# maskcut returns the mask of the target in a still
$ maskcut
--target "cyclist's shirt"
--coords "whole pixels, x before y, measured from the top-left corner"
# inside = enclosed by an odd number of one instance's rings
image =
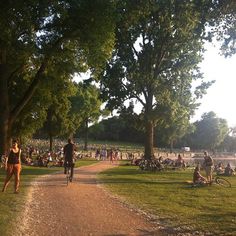
[[[69,143],[65,145],[63,152],[64,152],[65,160],[65,161],[72,162],[73,162],[74,153],[75,149],[75,145],[73,143]]]

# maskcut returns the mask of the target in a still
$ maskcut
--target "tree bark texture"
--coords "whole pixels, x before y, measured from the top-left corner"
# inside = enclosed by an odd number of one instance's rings
[[[153,128],[154,130],[154,124],[152,118],[152,109],[153,99],[153,95],[150,88],[149,94],[146,98],[145,115],[145,159],[150,160],[151,160],[154,155],[153,148],[153,143],[154,133]]]
[[[9,112],[10,114],[9,107],[8,87],[7,72],[7,68],[5,64],[0,64],[0,97],[1,95],[0,102],[0,159],[1,157],[1,156],[6,154],[8,147],[9,139],[8,141],[9,133],[8,129],[9,123]]]
[[[10,110],[9,96],[8,89],[8,79],[9,81],[11,75],[11,71],[6,64],[3,63],[3,59],[1,57],[0,66],[0,93],[1,97],[0,102],[0,156],[5,155],[9,147],[11,136],[12,128],[14,124],[14,122],[17,117],[23,109],[25,105],[29,102],[33,95],[40,81],[40,78],[44,71],[46,67],[46,63],[43,63],[36,74],[30,86],[19,102],[15,107]]]
[[[50,140],[50,148],[49,146],[50,153],[52,151],[53,143],[53,138],[52,134],[49,135],[50,137],[49,136]]]
[[[145,136],[145,159],[150,160],[153,156],[154,155],[153,148],[153,122],[150,120],[146,120],[145,123],[145,130],[146,128],[145,133],[146,131]]]
[[[86,119],[85,124],[85,136],[84,139],[85,137],[84,146],[84,150],[88,150],[88,119]]]

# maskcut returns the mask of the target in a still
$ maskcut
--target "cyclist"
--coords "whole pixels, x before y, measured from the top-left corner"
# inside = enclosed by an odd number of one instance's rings
[[[70,177],[70,182],[72,182],[73,177],[74,163],[74,159],[75,145],[72,140],[72,138],[71,140],[69,137],[68,142],[64,147],[63,149],[64,157],[64,174],[66,174],[66,169],[67,167],[71,168]]]

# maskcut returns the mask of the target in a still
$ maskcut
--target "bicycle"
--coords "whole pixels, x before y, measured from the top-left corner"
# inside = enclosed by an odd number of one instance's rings
[[[218,176],[214,177],[213,181],[211,181],[221,186],[230,188],[231,187],[231,183],[226,179],[222,177]]]
[[[66,182],[68,187],[70,181],[71,183],[73,179],[73,173],[72,175],[73,171],[73,166],[74,168],[73,163],[71,164],[67,162],[66,164],[65,171],[66,169],[65,175],[66,173]]]
[[[5,168],[6,166],[6,159],[5,155],[2,155],[0,163],[0,168]]]
[[[229,188],[231,187],[231,183],[226,179],[222,177],[218,176],[216,176],[216,178],[215,176],[211,182],[202,181],[204,182],[194,183],[193,182],[192,187],[207,186],[212,185],[213,183],[223,187]]]
[[[153,171],[159,171],[164,169],[164,166],[158,161],[160,160],[154,159],[149,160],[143,159],[141,159],[138,163],[140,169],[146,171],[144,170]]]

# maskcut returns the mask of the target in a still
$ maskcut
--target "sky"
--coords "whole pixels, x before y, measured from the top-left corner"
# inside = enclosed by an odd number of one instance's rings
[[[213,111],[216,113],[217,117],[226,119],[230,127],[236,126],[236,77],[236,55],[229,58],[224,57],[219,55],[219,49],[209,44],[206,47],[207,50],[204,54],[204,59],[200,67],[202,72],[204,73],[204,80],[207,81],[215,80],[215,83],[208,89],[206,94],[201,101],[201,105],[193,118],[193,120],[197,120],[201,119],[201,115],[205,112]]]

